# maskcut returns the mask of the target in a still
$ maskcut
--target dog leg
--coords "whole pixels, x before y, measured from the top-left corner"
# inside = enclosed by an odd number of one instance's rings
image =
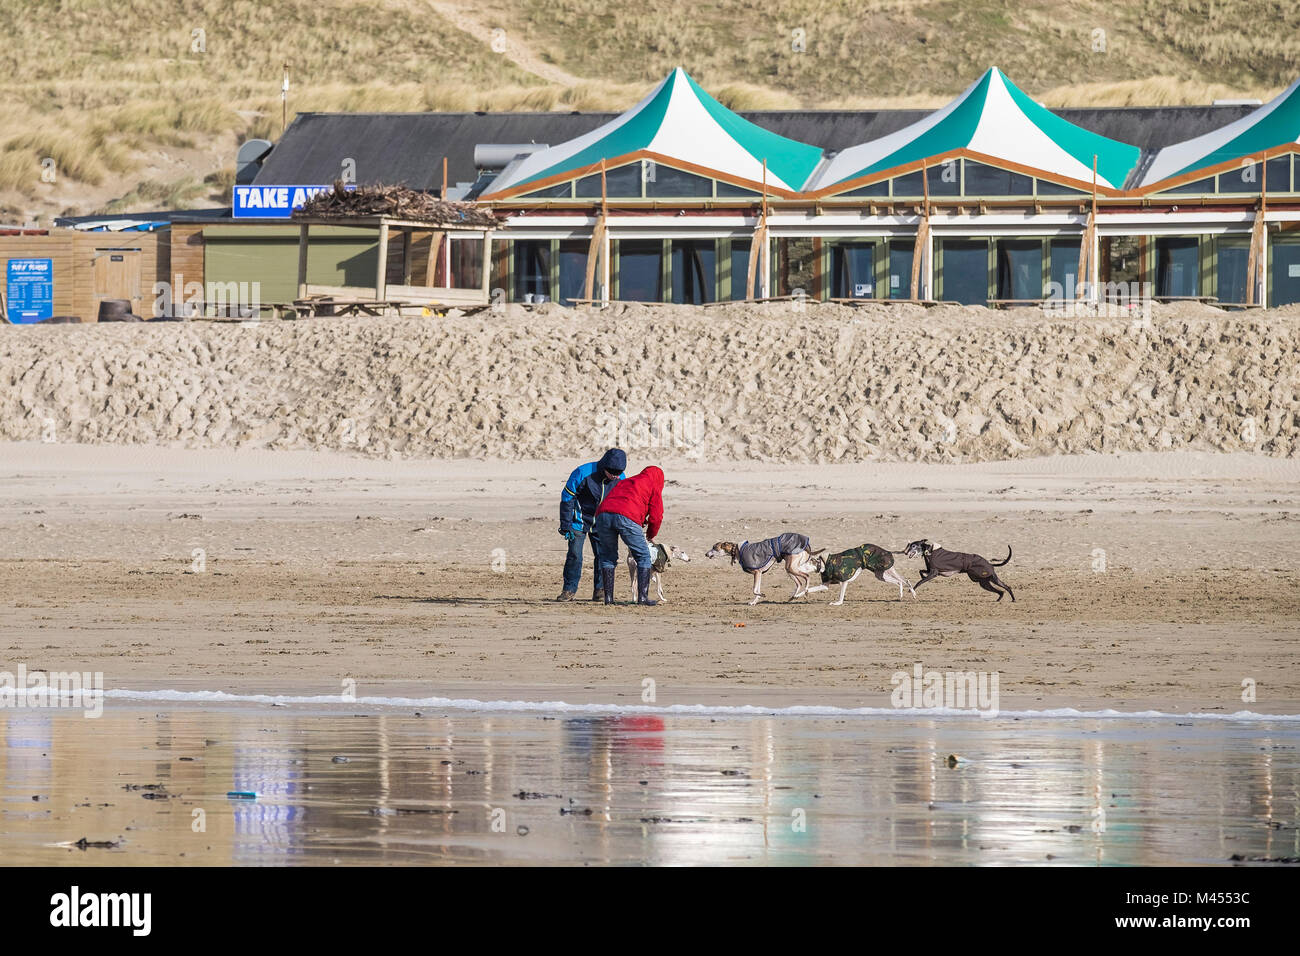
[[[636,567],[635,558],[629,554],[626,562],[626,566],[628,570],[630,579],[630,588],[634,596],[637,590],[636,571]]]
[[[987,579],[978,579],[978,582],[981,588],[997,595],[997,600],[1000,601],[1004,593],[997,588]]]
[[[756,605],[763,596],[761,590],[762,571],[753,571],[754,583],[753,591],[754,597],[749,603],[751,606]]]
[[[653,582],[657,591],[660,603],[667,603],[662,588],[662,580],[660,575],[656,572],[653,576]]]
[[[1015,598],[1012,589],[998,578],[995,573],[991,579],[999,586],[1004,589],[1014,603],[1016,599]]]
[[[838,606],[843,604],[849,581],[844,581],[841,585],[841,591],[838,600],[831,602],[831,606]]]
[[[915,597],[915,593],[910,584],[893,568],[889,568],[884,574],[882,580],[886,580],[897,585],[899,589],[899,600],[903,600],[905,587],[912,592],[913,597]]]

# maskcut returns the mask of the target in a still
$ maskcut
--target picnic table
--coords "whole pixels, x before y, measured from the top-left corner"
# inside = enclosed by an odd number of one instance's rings
[[[297,319],[314,317],[319,315],[342,316],[356,316],[361,315],[378,316],[390,311],[399,311],[412,303],[400,300],[342,299],[326,296],[316,296],[307,298],[296,299],[289,303],[273,303],[272,307],[281,319],[293,318]]]

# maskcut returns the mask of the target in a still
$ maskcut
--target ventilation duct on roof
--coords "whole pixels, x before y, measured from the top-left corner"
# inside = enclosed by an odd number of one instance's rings
[[[496,170],[502,169],[518,156],[531,154],[547,148],[547,144],[530,143],[526,144],[477,144],[474,149],[474,163],[477,170],[491,169]]]
[[[252,183],[260,170],[265,157],[270,153],[273,147],[269,140],[255,139],[244,142],[238,149],[236,160],[236,168],[235,183],[242,185]]]

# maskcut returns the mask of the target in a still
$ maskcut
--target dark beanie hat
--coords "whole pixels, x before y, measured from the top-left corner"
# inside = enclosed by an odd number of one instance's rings
[[[627,458],[625,453],[622,449],[616,448],[608,450],[600,460],[598,464],[599,469],[610,471],[616,474],[621,473],[626,469]]]

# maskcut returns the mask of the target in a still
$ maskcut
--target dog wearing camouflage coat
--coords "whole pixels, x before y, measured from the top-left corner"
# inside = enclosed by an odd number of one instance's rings
[[[899,588],[899,600],[903,599],[904,586],[916,597],[914,589],[894,568],[894,555],[904,553],[892,551],[870,543],[819,559],[822,585],[841,584],[841,590],[838,599],[830,603],[832,607],[843,604],[848,585],[857,579],[864,569],[870,571],[882,582],[896,584]]]

